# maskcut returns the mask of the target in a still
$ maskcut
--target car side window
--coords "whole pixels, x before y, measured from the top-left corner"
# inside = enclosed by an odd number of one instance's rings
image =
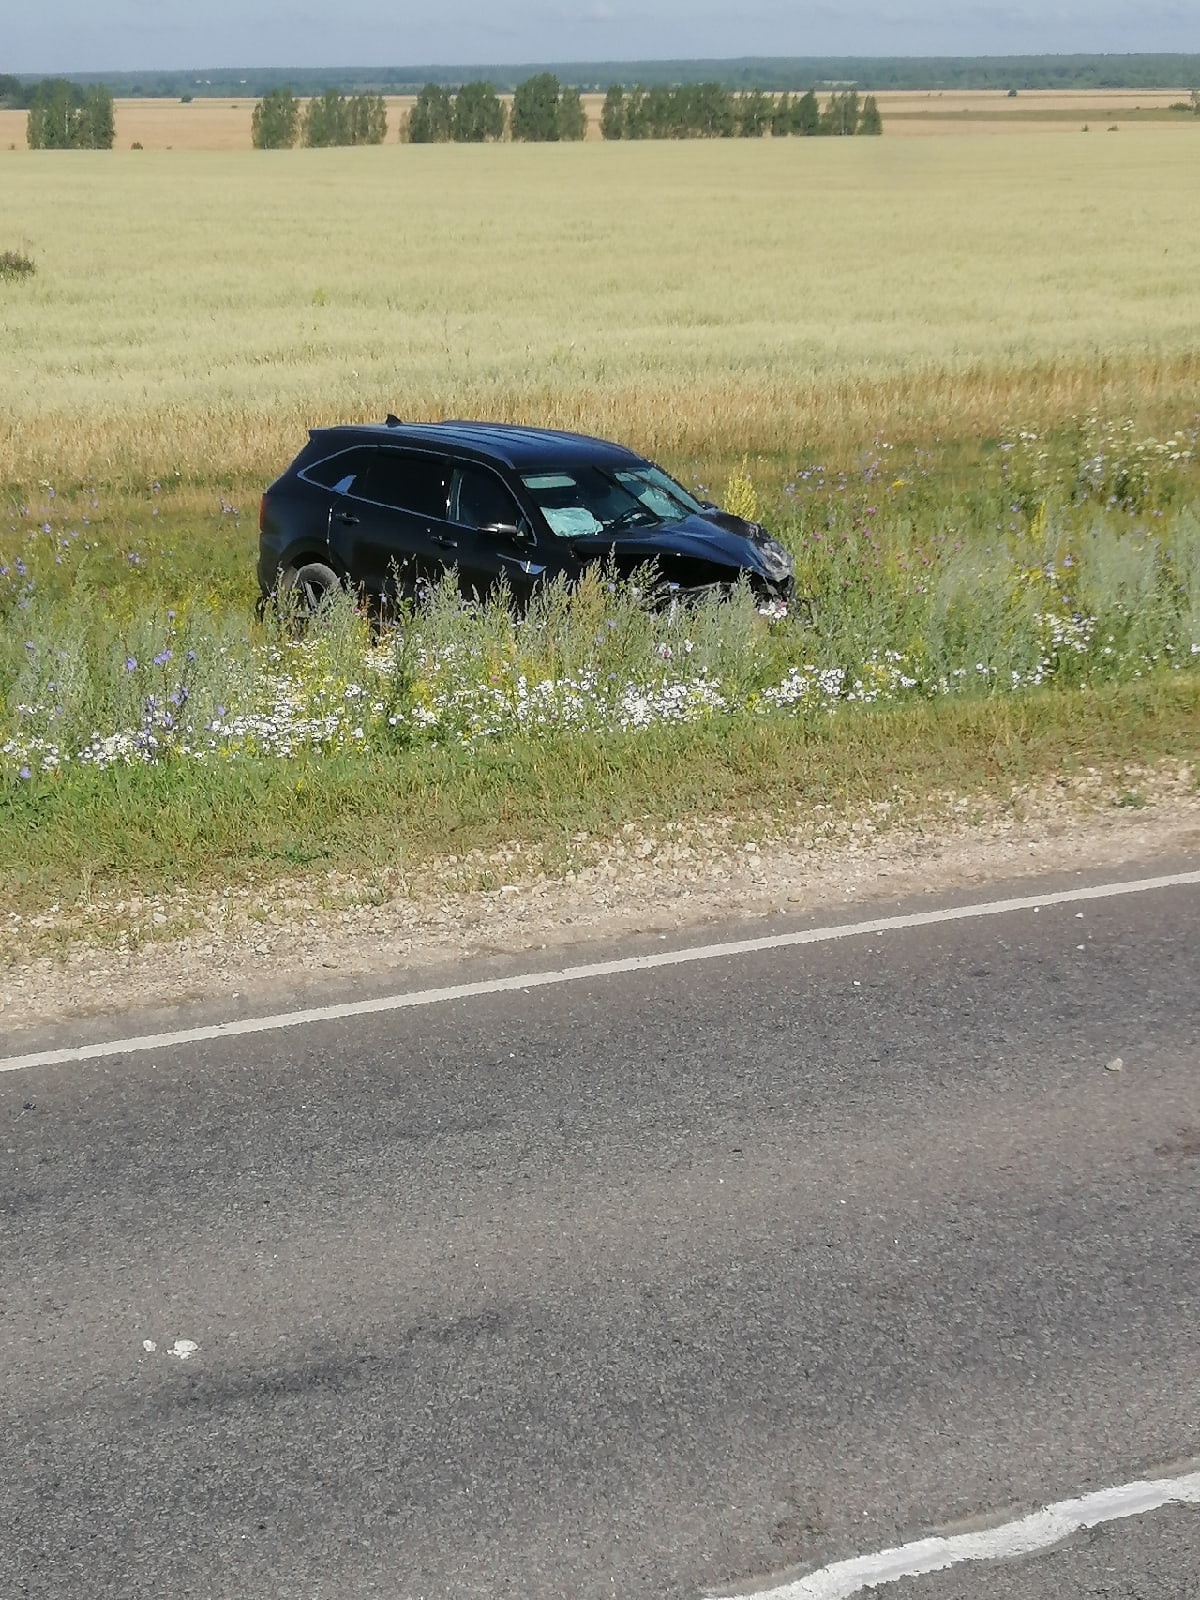
[[[370,449],[360,448],[342,451],[332,456],[303,468],[300,476],[311,482],[341,494],[352,493],[355,481],[360,481],[377,453]]]
[[[446,520],[449,482],[449,464],[435,457],[390,450],[377,451],[364,477],[358,477],[351,492],[358,498],[440,520]]]
[[[523,526],[527,521],[510,490],[494,473],[476,466],[463,466],[456,469],[451,500],[451,520],[478,530],[497,524]]]

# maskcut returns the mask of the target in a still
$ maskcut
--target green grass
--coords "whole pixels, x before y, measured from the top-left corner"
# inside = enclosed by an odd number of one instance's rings
[[[77,785],[9,788],[0,796],[5,906],[23,911],[95,897],[262,883],[298,872],[334,868],[365,875],[384,866],[413,872],[448,855],[514,843],[533,845],[551,864],[581,834],[602,839],[630,821],[652,828],[694,815],[734,814],[762,823],[789,823],[821,806],[831,820],[854,815],[880,799],[892,802],[896,818],[938,809],[937,796],[1009,798],[1015,788],[1092,767],[1114,773],[1195,752],[1200,715],[1200,677],[1191,676],[1081,693],[1044,691],[1021,698],[864,710],[856,716],[808,724],[788,717],[652,729],[638,734],[527,739],[470,753],[448,747],[401,755],[342,752],[333,757],[201,767],[181,783],[177,770],[138,767],[89,776]]]

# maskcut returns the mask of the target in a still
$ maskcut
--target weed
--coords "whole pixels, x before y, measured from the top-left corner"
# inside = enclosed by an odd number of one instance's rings
[[[26,252],[21,250],[8,249],[0,252],[0,279],[15,280],[33,276],[37,269],[35,260]]]

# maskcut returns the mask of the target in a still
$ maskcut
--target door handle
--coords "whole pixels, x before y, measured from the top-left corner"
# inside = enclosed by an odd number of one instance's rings
[[[458,540],[447,536],[434,534],[432,537],[432,542],[439,547],[452,549],[457,548]]]
[[[336,519],[344,525],[357,525],[360,521],[359,517],[348,512],[339,512]]]

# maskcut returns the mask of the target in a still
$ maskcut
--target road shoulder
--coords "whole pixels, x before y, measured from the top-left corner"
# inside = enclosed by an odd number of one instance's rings
[[[401,870],[361,880],[340,876],[294,878],[257,890],[232,890],[203,899],[182,893],[48,911],[41,917],[9,917],[3,948],[0,1027],[11,1044],[30,1027],[145,1009],[235,998],[247,1005],[288,990],[332,1003],[363,979],[394,976],[397,983],[460,960],[560,949],[647,934],[671,934],[733,919],[817,913],[1059,872],[1117,870],[1132,863],[1200,857],[1200,798],[1189,770],[1180,768],[1139,775],[1136,791],[1098,776],[1028,792],[1003,804],[942,796],[921,815],[894,822],[885,810],[837,820],[814,811],[785,829],[767,819],[717,818],[650,831],[630,825],[612,840],[571,840],[554,868],[515,849],[478,858],[448,856],[413,882]]]

